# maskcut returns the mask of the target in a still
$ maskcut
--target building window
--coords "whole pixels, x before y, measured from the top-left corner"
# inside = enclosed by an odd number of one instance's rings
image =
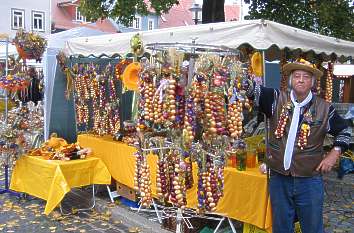
[[[77,6],[76,9],[76,16],[75,20],[79,22],[86,22],[86,17],[82,15],[81,14],[81,13],[78,8]]]
[[[11,9],[12,13],[12,29],[16,30],[21,28],[24,29],[25,27],[25,20],[24,22],[25,16],[25,12],[24,10],[16,9]]]
[[[141,17],[139,16],[135,16],[131,22],[130,20],[130,23],[128,25],[129,28],[140,29],[141,29]]]
[[[32,30],[39,31],[44,31],[44,21],[45,23],[44,18],[45,14],[44,12],[32,11]]]
[[[153,30],[154,28],[154,21],[149,19],[148,22],[148,30]]]
[[[141,17],[138,17],[136,16],[133,22],[133,27],[136,29],[141,29]]]

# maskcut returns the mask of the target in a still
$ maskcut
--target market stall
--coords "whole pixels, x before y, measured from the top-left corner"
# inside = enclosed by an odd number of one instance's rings
[[[1,121],[0,128],[0,165],[4,170],[5,176],[4,189],[0,188],[0,194],[9,193],[17,196],[21,195],[14,192],[9,188],[10,173],[16,160],[24,153],[40,142],[43,128],[43,111],[39,94],[41,75],[41,71],[37,69],[31,64],[26,63],[26,59],[35,59],[39,60],[45,48],[45,40],[41,37],[35,34],[26,32],[19,30],[13,40],[6,38],[0,41],[1,49],[5,50],[3,59],[0,63],[0,74],[1,106],[0,117]],[[14,55],[19,55],[19,59],[15,59]]]
[[[45,139],[48,139],[51,132],[56,132],[60,135],[71,141],[74,141],[75,139],[70,140],[72,138],[76,138],[75,134],[76,128],[73,116],[74,115],[73,102],[67,100],[62,90],[65,88],[65,82],[64,75],[58,66],[56,57],[61,49],[63,49],[66,41],[73,38],[87,36],[103,35],[106,33],[86,27],[78,27],[65,31],[49,35],[48,40],[48,46],[43,58],[44,66],[45,104],[45,128],[44,133]],[[67,125],[60,124],[64,121],[67,122]],[[52,108],[52,106],[60,106],[60,108]]]
[[[225,185],[224,196],[219,203],[216,212],[244,222],[252,224],[260,228],[269,230],[271,226],[271,210],[268,196],[266,195],[267,191],[267,179],[265,175],[261,174],[257,168],[248,169],[244,172],[228,166],[225,171]],[[105,163],[113,178],[120,183],[134,189],[134,176],[135,158],[133,156],[137,149],[124,143],[114,141],[108,136],[102,137],[98,137],[94,135],[83,134],[78,136],[78,140],[81,146],[95,148],[94,156],[98,157]],[[151,169],[152,192],[156,195],[156,175],[157,171],[156,166],[158,160],[157,156],[152,154],[148,156],[148,163]],[[198,202],[196,194],[197,192],[197,187],[195,184],[187,193],[187,202],[189,207],[196,209]],[[193,179],[197,180],[196,164],[193,169]]]
[[[33,88],[40,86],[36,83],[32,80],[38,81],[39,74],[35,68],[27,63],[28,58],[40,62],[48,41],[33,32],[27,32],[19,30],[12,42],[7,37],[5,41],[6,55],[4,62],[5,66],[1,67],[0,88],[4,90],[5,104],[5,111],[0,113],[0,166],[5,168],[5,189],[0,188],[0,194],[7,193],[21,197],[23,192],[48,201],[44,213],[49,214],[54,208],[60,204],[65,195],[73,188],[91,185],[93,186],[93,209],[94,205],[94,184],[110,184],[111,177],[106,167],[98,157],[87,157],[92,151],[88,148],[82,148],[77,143],[71,144],[53,134],[47,141],[43,141],[43,119],[44,111],[42,102],[34,98]],[[52,37],[51,46],[60,46],[60,40],[64,40],[63,36],[68,34],[60,34]],[[8,56],[10,43],[13,43],[20,59]],[[16,107],[9,109],[7,105],[10,98],[16,100]],[[12,174],[10,186],[10,174],[12,170]]]
[[[283,62],[290,58],[314,58],[319,61],[336,59],[347,60],[354,54],[354,43],[318,35],[268,21],[256,20],[251,21],[211,24],[159,30],[151,32],[142,32],[139,37],[131,33],[72,39],[67,43],[65,49],[66,55],[73,56],[107,55],[124,54],[130,49],[135,56],[135,61],[120,60],[115,67],[116,80],[109,82],[114,76],[110,68],[108,73],[87,68],[85,73],[76,72],[73,78],[77,123],[85,127],[86,134],[79,135],[78,141],[93,148],[95,155],[103,160],[114,178],[121,183],[135,189],[140,197],[140,206],[147,207],[154,204],[154,198],[167,205],[172,204],[177,210],[176,218],[179,223],[186,208],[192,208],[196,217],[202,217],[204,213],[219,213],[257,226],[269,230],[271,224],[269,203],[263,165],[258,172],[256,161],[256,153],[262,161],[262,145],[245,141],[244,125],[247,112],[252,112],[252,101],[246,96],[247,88],[244,81],[250,78],[257,82],[264,80],[264,59],[279,59]],[[113,83],[122,82],[124,88],[134,92],[137,101],[133,101],[133,105],[123,106],[132,110],[134,118],[119,129],[120,134],[116,134],[115,122],[124,120],[114,118],[114,93]],[[326,100],[331,101],[331,88],[332,74],[328,71],[326,81]],[[152,56],[143,59],[144,43]],[[123,135],[123,141],[135,147],[112,141],[112,136],[119,141]],[[252,189],[246,184],[257,183]],[[237,159],[237,171],[233,162]],[[263,54],[254,52],[259,49]],[[89,135],[92,131],[96,136]],[[239,189],[233,190],[236,185]],[[240,52],[232,48],[238,48]],[[109,139],[105,135],[111,135]]]

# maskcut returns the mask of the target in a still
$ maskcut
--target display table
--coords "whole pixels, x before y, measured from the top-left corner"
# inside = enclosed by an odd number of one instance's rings
[[[270,230],[271,226],[271,211],[267,185],[267,180],[266,175],[261,174],[257,168],[244,171],[238,171],[234,168],[226,167],[224,174],[225,179],[224,192],[224,196],[221,198],[217,207],[217,212],[226,215],[231,218],[254,225],[260,228]],[[94,156],[99,157],[105,163],[113,178],[119,182],[133,188],[134,184],[133,178],[134,174],[135,158],[133,155],[136,149],[123,143],[114,141],[108,137],[100,137],[86,134],[78,135],[78,140],[81,146],[93,148]],[[156,172],[157,156],[153,155],[148,155],[148,162],[150,166],[151,172],[152,191],[156,191]],[[194,208],[197,206],[197,187],[195,184],[187,193],[187,203],[189,207]],[[194,183],[197,184],[197,169],[194,163],[193,167],[194,175]]]
[[[68,161],[46,160],[41,157],[23,155],[17,162],[12,174],[10,189],[20,192],[26,193],[39,198],[43,199],[47,201],[44,213],[48,214],[61,202],[65,195],[67,193],[72,189],[70,188],[85,186],[93,184],[111,184],[111,177],[108,170],[104,164],[99,158],[91,157],[84,159]]]

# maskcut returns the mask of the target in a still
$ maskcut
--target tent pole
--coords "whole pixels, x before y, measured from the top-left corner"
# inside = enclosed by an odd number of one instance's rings
[[[263,78],[262,82],[263,80],[263,85],[266,86],[266,79],[265,64],[265,50],[262,50],[262,66],[263,74]]]
[[[5,65],[5,76],[9,75],[8,74],[8,47],[9,39],[10,38],[6,37],[6,48]],[[8,92],[5,88],[5,125],[7,125],[8,117]]]
[[[263,86],[267,87],[266,86],[266,69],[265,62],[266,64],[265,57],[265,50],[262,50],[262,61],[263,65],[262,63],[263,68],[262,66],[263,74]],[[268,131],[269,133],[268,126],[268,120],[265,114],[262,115],[264,115],[265,129],[265,144],[267,147],[268,143]]]

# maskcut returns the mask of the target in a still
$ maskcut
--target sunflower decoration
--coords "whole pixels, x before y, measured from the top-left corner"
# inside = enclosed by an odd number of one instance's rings
[[[31,32],[26,33],[28,32],[23,31],[23,29],[19,29],[17,32],[13,42],[15,45],[19,55],[24,61],[27,59],[35,59],[39,63],[47,45],[47,41],[42,37],[39,35],[35,34]]]
[[[134,62],[130,64],[125,68],[125,69],[122,76],[122,81],[125,89],[135,91],[139,90],[138,89],[139,73],[141,70],[141,66],[139,62]]]
[[[117,80],[122,80],[123,77],[122,76],[126,68],[126,67],[132,62],[127,59],[124,59],[122,60],[118,63],[116,64],[115,69],[115,75]]]
[[[263,67],[262,54],[261,56],[260,52],[254,52],[251,58],[251,64],[252,70],[254,75],[258,77],[262,77],[263,75]]]

